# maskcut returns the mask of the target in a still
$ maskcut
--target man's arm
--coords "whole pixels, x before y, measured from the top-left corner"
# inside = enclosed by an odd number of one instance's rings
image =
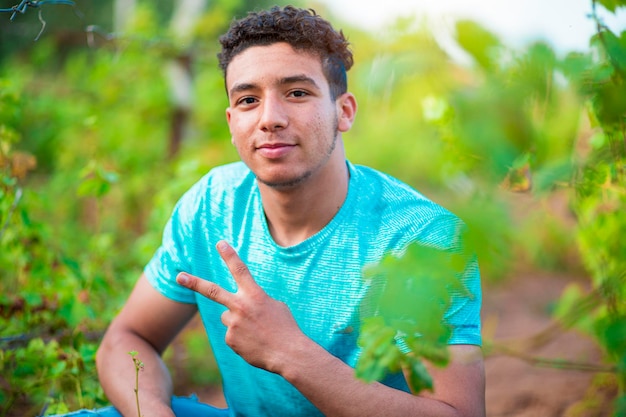
[[[466,345],[452,346],[452,361],[448,367],[441,369],[431,369],[436,392],[428,395],[414,395],[376,383],[366,383],[356,378],[354,369],[329,353],[302,332],[285,304],[269,297],[256,283],[245,265],[239,258],[234,250],[224,242],[219,242],[218,250],[236,281],[238,288],[237,293],[230,293],[213,283],[185,274],[180,274],[177,279],[179,283],[227,307],[221,319],[227,328],[226,343],[238,354],[252,365],[281,375],[295,387],[327,416],[358,416],[483,417],[485,413],[484,398],[484,371],[480,347]]]
[[[308,343],[297,347],[290,343],[293,352],[284,356],[290,359],[281,368],[279,372],[297,388],[327,416],[361,416],[484,417],[485,413],[484,393],[485,385],[482,355],[479,346],[459,345],[451,346],[452,360],[446,368],[429,368],[434,382],[434,392],[421,393],[417,396],[388,387],[380,383],[366,383],[356,378],[353,369],[318,346],[316,348]]]
[[[96,362],[100,382],[108,398],[124,417],[136,415],[137,409],[134,390],[135,386],[135,368],[128,352],[137,350],[139,359],[145,364],[139,376],[139,396],[142,415],[157,417],[174,417],[170,405],[172,393],[172,384],[170,374],[160,356],[167,346],[176,335],[194,315],[197,311],[195,305],[179,303],[165,297],[156,291],[142,274],[125,305],[119,314],[112,322],[105,335],[97,353]]]

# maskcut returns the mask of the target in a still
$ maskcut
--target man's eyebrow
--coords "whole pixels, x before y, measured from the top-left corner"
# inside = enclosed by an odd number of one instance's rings
[[[250,83],[241,83],[233,86],[229,91],[229,96],[231,96],[236,93],[244,91],[252,90],[258,88],[256,84]]]
[[[304,83],[309,84],[318,89],[320,89],[320,88],[313,78],[310,77],[305,75],[295,75],[291,76],[285,77],[279,80],[279,84],[284,85],[298,83]]]
[[[277,83],[279,85],[288,85],[298,83],[303,83],[308,84],[317,89],[321,89],[314,79],[306,75],[302,74],[303,75],[296,75],[284,77],[278,80]],[[244,83],[235,84],[229,91],[229,97],[233,95],[240,92],[254,90],[259,88],[257,84],[244,82]]]

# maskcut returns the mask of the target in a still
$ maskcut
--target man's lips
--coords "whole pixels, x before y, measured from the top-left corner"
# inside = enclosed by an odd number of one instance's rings
[[[273,143],[271,144],[264,144],[257,147],[257,152],[262,156],[266,158],[273,159],[281,158],[287,154],[293,149],[295,148],[295,145],[284,143]]]

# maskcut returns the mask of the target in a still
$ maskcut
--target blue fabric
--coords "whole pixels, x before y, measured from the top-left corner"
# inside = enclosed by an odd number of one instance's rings
[[[221,409],[199,402],[195,394],[188,397],[172,397],[172,407],[174,412],[177,417],[225,417],[229,415],[228,409]],[[92,410],[82,410],[63,415],[69,417],[89,417],[93,416],[100,417],[123,417],[113,406]],[[62,417],[60,415],[55,417]]]
[[[145,268],[146,277],[158,291],[174,301],[197,304],[222,376],[224,393],[232,415],[260,416],[265,415],[313,416],[322,414],[281,376],[250,366],[224,343],[225,328],[219,319],[225,308],[175,283],[177,273],[184,271],[216,283],[230,291],[236,291],[235,282],[214,247],[221,238],[227,240],[237,251],[259,285],[271,296],[287,304],[304,333],[342,361],[354,368],[360,352],[356,344],[364,302],[372,290],[360,274],[364,266],[378,263],[386,253],[402,253],[408,244],[415,242],[445,250],[458,250],[458,233],[463,224],[457,217],[398,180],[372,169],[348,163],[350,178],[346,200],[334,218],[317,234],[292,247],[282,247],[276,244],[269,232],[254,175],[241,161],[211,170],[181,198],[165,228],[162,245]],[[450,343],[481,345],[480,315],[481,296],[479,272],[476,260],[471,259],[462,279],[472,296],[453,295],[453,304],[445,318],[454,329]],[[409,391],[403,374],[389,375],[383,383],[400,390]]]

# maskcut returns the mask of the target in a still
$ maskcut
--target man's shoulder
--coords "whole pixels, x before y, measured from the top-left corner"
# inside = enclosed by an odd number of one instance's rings
[[[240,162],[234,162],[213,168],[192,185],[182,196],[177,205],[178,210],[182,210],[192,217],[204,212],[207,208],[216,206],[214,204],[224,205],[231,204],[236,195],[249,196],[255,183],[253,175],[244,163]]]
[[[399,192],[419,195],[423,197],[416,189],[399,179],[389,174],[374,168],[365,165],[351,164],[352,173],[356,175],[357,179],[362,183],[368,184],[373,188],[379,188],[383,191]]]
[[[212,168],[203,178],[206,183],[212,185],[223,185],[229,187],[235,186],[243,181],[247,177],[252,174],[248,167],[241,161],[236,161]]]
[[[215,167],[210,170],[197,181],[187,192],[187,194],[196,197],[200,196],[204,197],[216,193],[220,194],[226,192],[234,192],[240,187],[254,183],[250,180],[251,172],[243,162],[233,162],[227,164]]]
[[[446,209],[423,194],[414,187],[399,179],[389,174],[367,166],[361,165],[352,165],[351,169],[355,177],[359,194],[373,203],[384,204],[395,210],[408,209],[412,210],[418,207],[422,210],[431,210],[440,214],[451,214]]]
[[[367,226],[378,230],[377,237],[386,236],[390,239],[399,242],[401,247],[409,241],[418,240],[424,242],[446,241],[445,245],[449,245],[462,226],[462,220],[446,208],[430,199],[408,184],[390,175],[372,168],[363,166],[356,166],[354,171],[357,182],[357,190],[358,211],[366,221]]]

